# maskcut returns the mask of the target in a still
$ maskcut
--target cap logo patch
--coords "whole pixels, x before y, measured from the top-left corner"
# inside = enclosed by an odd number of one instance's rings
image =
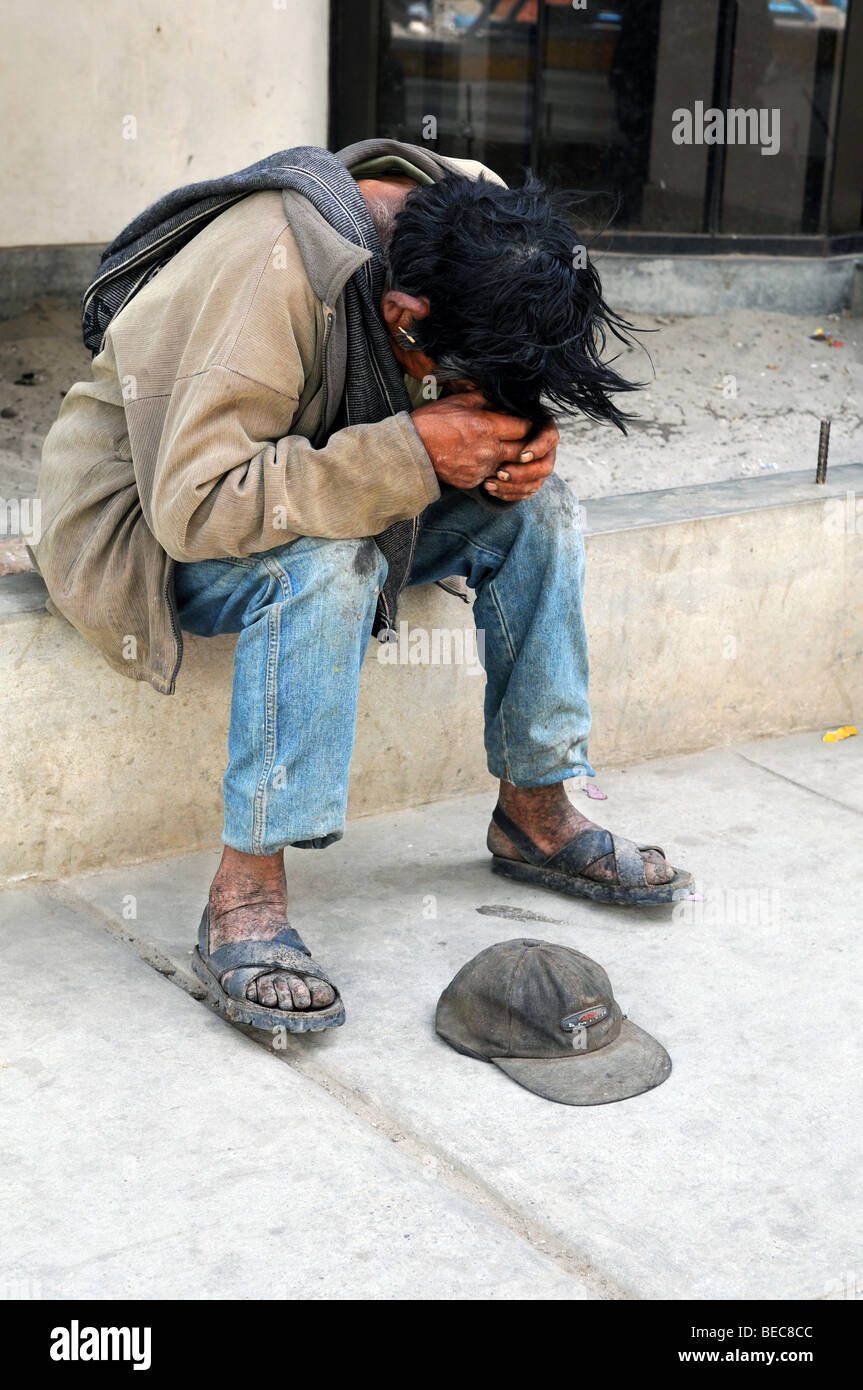
[[[570,1015],[562,1019],[560,1025],[561,1029],[567,1032],[574,1032],[590,1026],[608,1017],[608,1007],[600,1003]]]

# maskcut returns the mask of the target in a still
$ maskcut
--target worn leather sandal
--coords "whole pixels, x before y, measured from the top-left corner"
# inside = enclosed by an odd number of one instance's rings
[[[345,1020],[344,1004],[331,977],[312,957],[298,933],[291,926],[270,940],[246,940],[228,943],[211,952],[209,948],[209,906],[204,909],[199,928],[198,943],[192,955],[192,970],[205,986],[210,999],[228,1020],[271,1031],[277,1025],[291,1032],[317,1031],[342,1025]],[[326,981],[337,994],[333,1003],[324,1009],[287,1010],[255,1004],[245,997],[249,983],[278,969],[303,978],[313,977]],[[228,971],[233,972],[225,987],[221,982]]]
[[[640,845],[603,829],[584,831],[559,850],[548,856],[502,811],[496,806],[491,816],[494,822],[523,856],[523,860],[512,860],[496,855],[492,856],[492,872],[524,882],[549,888],[573,896],[586,897],[598,902],[635,906],[652,906],[677,901],[686,897],[692,892],[694,881],[690,873],[677,869],[673,879],[663,884],[648,884],[645,879],[642,851],[654,850],[666,858],[664,852],[659,846]],[[618,882],[598,881],[585,876],[584,869],[608,855],[613,855]]]

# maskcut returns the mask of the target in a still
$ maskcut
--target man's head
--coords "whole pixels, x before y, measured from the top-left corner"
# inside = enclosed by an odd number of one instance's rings
[[[394,221],[388,247],[389,281],[381,306],[399,357],[412,375],[473,382],[494,407],[538,420],[544,416],[543,400],[555,410],[612,422],[623,430],[626,417],[609,399],[613,393],[636,389],[601,360],[609,333],[626,344],[626,324],[604,304],[599,278],[564,213],[563,205],[531,176],[521,188],[508,189],[491,182],[453,175],[440,182],[410,191]]]

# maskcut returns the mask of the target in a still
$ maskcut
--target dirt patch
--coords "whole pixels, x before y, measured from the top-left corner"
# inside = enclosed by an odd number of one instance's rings
[[[558,470],[583,498],[650,490],[795,469],[815,471],[820,419],[831,417],[830,464],[858,462],[863,456],[863,320],[837,315],[808,318],[750,310],[740,310],[709,317],[638,316],[638,326],[653,330],[641,338],[653,362],[641,351],[622,352],[617,365],[624,376],[647,383],[644,390],[622,402],[639,417],[625,439],[616,430],[583,420],[563,424]],[[833,348],[808,337],[820,328],[844,344]]]
[[[627,437],[586,420],[562,422],[558,470],[580,497],[596,497],[794,469],[815,470],[820,419],[832,418],[830,464],[860,461],[863,456],[863,320],[837,315],[808,318],[743,309],[711,317],[638,316],[645,350],[622,351],[617,363],[625,376],[647,383],[644,390],[622,402],[638,416]],[[90,354],[81,344],[78,308],[46,297],[36,302],[28,313],[0,324],[0,498],[7,500],[34,496],[42,443],[71,384],[90,377]],[[0,535],[0,574],[31,567],[21,542]],[[809,337],[820,328],[844,343],[832,348]]]

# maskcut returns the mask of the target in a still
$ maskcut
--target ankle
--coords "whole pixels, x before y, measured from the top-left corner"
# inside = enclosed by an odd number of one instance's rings
[[[246,854],[226,846],[210,888],[209,897],[212,912],[223,913],[240,906],[270,904],[284,908],[288,899],[282,851],[268,857]]]
[[[570,809],[571,805],[563,783],[557,783],[547,786],[520,788],[502,780],[499,785],[498,806],[506,813],[516,819],[516,813],[527,814],[536,814]]]
[[[550,853],[559,848],[576,834],[595,827],[595,823],[579,812],[569,799],[563,783],[557,783],[547,787],[518,788],[501,781],[498,805],[503,812],[523,831],[530,837],[538,848]],[[487,845],[493,852],[500,854],[504,839],[494,826],[495,833],[490,829]]]

